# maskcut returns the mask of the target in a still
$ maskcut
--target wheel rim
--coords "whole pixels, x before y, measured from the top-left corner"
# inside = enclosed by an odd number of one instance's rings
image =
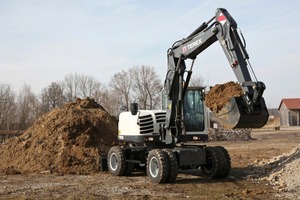
[[[157,176],[159,172],[159,164],[157,158],[153,157],[150,159],[149,166],[149,171],[152,177],[155,177],[153,178],[157,177]]]
[[[110,168],[114,171],[117,169],[118,165],[118,159],[116,153],[112,153],[110,156],[110,163],[109,161],[110,165]]]
[[[213,169],[213,160],[211,156],[212,155],[207,155],[207,164],[203,166],[204,171],[207,173],[212,173]]]

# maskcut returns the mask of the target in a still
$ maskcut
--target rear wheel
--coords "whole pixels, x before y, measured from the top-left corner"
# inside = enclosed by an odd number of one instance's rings
[[[221,160],[222,167],[221,165],[221,171],[218,177],[219,178],[226,178],[229,174],[231,170],[231,160],[228,152],[224,147],[220,146],[216,146],[217,152],[218,150],[221,157],[222,162]]]
[[[222,172],[222,157],[218,149],[214,147],[207,147],[206,150],[206,164],[201,166],[202,172],[202,174],[206,177],[210,179],[214,179],[219,178],[219,177]]]
[[[157,183],[164,183],[166,182],[169,175],[170,165],[168,154],[160,149],[154,149],[149,152],[149,153],[147,161],[147,174],[150,180]]]
[[[124,149],[119,146],[114,146],[112,147],[111,147],[108,153],[108,168],[111,174],[115,175],[116,176],[120,176],[125,175],[125,174],[127,167],[125,155]]]

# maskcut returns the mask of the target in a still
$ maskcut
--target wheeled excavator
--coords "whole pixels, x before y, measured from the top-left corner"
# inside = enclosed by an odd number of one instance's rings
[[[232,97],[221,114],[217,115],[221,123],[231,128],[258,128],[263,126],[267,121],[269,115],[262,95],[266,87],[264,83],[257,80],[249,61],[249,57],[246,51],[244,38],[239,30],[235,21],[226,9],[218,8],[211,19],[201,24],[198,28],[185,38],[175,42],[167,52],[168,67],[162,93],[162,110],[139,110],[137,103],[132,103],[129,111],[120,113],[118,127],[118,139],[120,144],[111,147],[106,158],[102,156],[102,161],[107,167],[111,174],[118,176],[130,175],[135,168],[145,169],[150,180],[157,183],[166,183],[175,182],[178,170],[199,169],[206,178],[226,178],[231,170],[231,161],[227,150],[221,146],[207,146],[208,134],[207,117],[204,95],[204,87],[190,87],[189,84],[195,59],[203,51],[218,40],[244,93],[239,97]],[[192,60],[190,69],[186,68],[186,59]]]

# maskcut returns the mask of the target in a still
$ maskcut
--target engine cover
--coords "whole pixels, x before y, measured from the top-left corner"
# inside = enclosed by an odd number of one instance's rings
[[[162,110],[139,110],[137,114],[133,116],[131,112],[122,112],[119,117],[118,132],[118,139],[121,141],[140,143],[147,142],[147,141],[152,142],[163,142],[166,140],[166,136],[163,130],[164,124],[165,124],[166,112]]]

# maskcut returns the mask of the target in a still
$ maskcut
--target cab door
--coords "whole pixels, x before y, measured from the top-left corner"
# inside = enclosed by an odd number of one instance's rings
[[[205,113],[206,111],[203,100],[203,91],[200,87],[199,89],[188,88],[184,98],[184,106],[183,110],[184,116],[184,123],[186,132],[201,132],[205,130],[205,119],[206,115]]]

